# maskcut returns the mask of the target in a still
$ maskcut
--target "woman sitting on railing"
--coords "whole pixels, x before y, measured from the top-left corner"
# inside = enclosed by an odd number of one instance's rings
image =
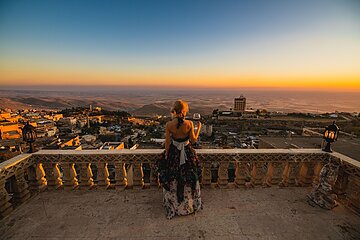
[[[165,153],[164,159],[159,163],[159,178],[163,187],[164,199],[164,203],[167,218],[170,219],[176,215],[187,215],[196,212],[202,208],[200,193],[200,188],[199,181],[201,177],[201,169],[199,161],[193,148],[192,144],[196,142],[200,132],[201,125],[200,120],[197,124],[197,129],[195,133],[193,121],[185,120],[185,117],[188,111],[188,105],[185,101],[179,100],[175,102],[171,111],[173,119],[166,124],[166,130]]]

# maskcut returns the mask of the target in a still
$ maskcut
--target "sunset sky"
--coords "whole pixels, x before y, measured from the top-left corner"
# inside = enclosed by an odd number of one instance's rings
[[[0,87],[8,86],[41,85],[108,85],[147,86],[216,87],[228,88],[249,87],[257,88],[326,89],[360,91],[360,0],[306,0],[296,1],[286,0],[242,1],[238,0],[210,1],[206,0],[186,1],[91,1],[38,1],[0,0]]]

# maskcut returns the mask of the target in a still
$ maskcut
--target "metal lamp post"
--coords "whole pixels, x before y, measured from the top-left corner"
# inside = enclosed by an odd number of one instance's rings
[[[335,124],[335,120],[332,124],[325,128],[325,131],[323,137],[324,139],[327,143],[325,147],[324,149],[323,147],[323,151],[328,152],[332,152],[331,147],[331,143],[336,141],[338,137],[339,129],[339,127]]]
[[[29,121],[28,120],[26,124],[23,128],[22,131],[23,141],[27,142],[29,145],[29,149],[28,153],[33,153],[35,151],[34,144],[35,141],[37,137],[35,130],[35,127],[31,125]]]

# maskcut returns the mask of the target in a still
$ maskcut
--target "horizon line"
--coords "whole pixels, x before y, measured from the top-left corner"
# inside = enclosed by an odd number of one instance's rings
[[[205,86],[188,86],[178,85],[180,86],[172,85],[112,85],[102,84],[85,85],[79,84],[75,85],[61,84],[38,84],[34,85],[0,85],[0,90],[2,91],[6,90],[15,91],[25,90],[52,91],[74,91],[99,90],[97,91],[106,90],[155,90],[159,91],[164,90],[185,90],[212,91],[216,90],[225,91],[234,91],[238,90],[257,91],[293,91],[326,92],[347,92],[360,93],[360,89],[349,88],[317,87],[248,87],[227,87]]]

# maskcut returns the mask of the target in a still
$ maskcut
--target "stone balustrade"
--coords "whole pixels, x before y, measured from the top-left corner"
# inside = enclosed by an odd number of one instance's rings
[[[162,149],[140,149],[138,150],[116,150],[112,151],[90,150],[42,150],[32,154],[23,154],[4,162],[0,164],[0,216],[5,216],[15,207],[28,199],[31,195],[44,190],[58,190],[62,191],[80,189],[104,189],[159,188],[158,176],[154,171],[154,165],[162,156]],[[219,188],[232,188],[271,187],[277,186],[282,187],[293,186],[306,187],[318,183],[321,169],[326,162],[333,161],[340,165],[338,177],[334,189],[344,204],[354,210],[360,213],[360,163],[339,153],[326,153],[318,149],[198,149],[197,153],[202,166],[202,187]]]

